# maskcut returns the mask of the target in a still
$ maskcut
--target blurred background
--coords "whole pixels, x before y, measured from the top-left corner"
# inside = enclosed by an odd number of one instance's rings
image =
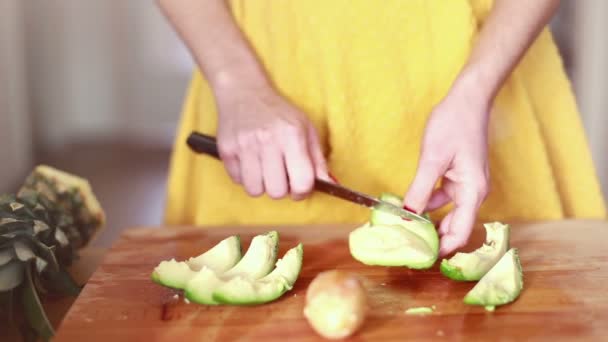
[[[107,247],[122,229],[129,226],[156,225],[161,222],[170,149],[193,64],[186,50],[152,1],[96,0],[66,0],[56,1],[0,0],[0,193],[14,191],[35,164],[44,163],[84,176],[90,180],[108,214],[108,227],[96,244]],[[608,193],[608,155],[604,152],[608,147],[608,116],[603,112],[608,106],[608,97],[603,93],[608,87],[608,47],[606,43],[608,0],[563,0],[558,14],[551,24],[577,97],[597,169],[602,181],[604,193]]]

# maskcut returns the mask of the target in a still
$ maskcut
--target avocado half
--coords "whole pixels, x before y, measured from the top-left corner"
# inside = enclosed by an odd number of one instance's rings
[[[401,217],[379,209],[372,209],[370,221],[351,232],[349,236],[349,247],[352,257],[366,265],[393,266],[401,266],[413,269],[428,269],[437,261],[439,248],[439,240],[437,232],[432,222],[419,220],[405,220]],[[380,197],[381,201],[400,206],[402,202],[401,198],[391,193],[383,193]]]

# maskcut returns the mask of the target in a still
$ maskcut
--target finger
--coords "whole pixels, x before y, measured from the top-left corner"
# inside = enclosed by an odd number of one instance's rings
[[[240,161],[239,163],[238,155],[230,149],[222,148],[220,146],[219,150],[220,158],[222,161],[225,169],[228,174],[234,183],[241,184]]]
[[[469,238],[474,225],[476,215],[477,207],[473,201],[467,201],[462,204],[457,204],[453,212],[453,216],[449,223],[448,231],[442,236],[440,250],[440,255],[447,255],[464,246]]]
[[[266,193],[272,198],[277,199],[284,197],[288,192],[287,177],[282,153],[279,147],[275,144],[265,144],[262,149],[262,154],[261,158],[262,164],[263,182]]]
[[[434,191],[433,192],[430,197],[426,206],[426,210],[428,211],[432,211],[442,207],[447,204],[451,201],[451,198],[442,187]]]
[[[438,231],[439,235],[442,236],[448,233],[451,222],[453,215],[453,211],[451,212],[449,212],[443,219],[440,224],[440,227]]]
[[[306,132],[299,130],[291,130],[283,133],[283,149],[286,167],[289,181],[290,192],[295,200],[302,199],[312,189],[314,182],[314,169],[312,161],[308,151]]]
[[[329,181],[334,183],[335,184],[340,184],[339,180],[330,172],[328,170],[328,173]]]
[[[426,208],[427,204],[435,185],[446,169],[441,163],[428,161],[424,159],[421,159],[416,175],[412,183],[405,196],[404,205],[412,209],[418,213],[420,213]]]
[[[250,196],[257,197],[263,194],[264,192],[262,169],[259,156],[256,150],[252,148],[243,151],[239,154],[240,166],[240,172],[243,185],[246,191]]]
[[[332,178],[329,174],[327,165],[326,161],[320,141],[315,127],[311,124],[309,124],[308,129],[308,142],[309,150],[314,166],[315,174],[317,178],[322,179],[328,181],[332,181]]]
[[[230,177],[233,181],[233,182],[237,184],[241,184],[242,183],[240,170],[240,163],[237,156],[234,157],[222,158],[224,165],[225,168]]]

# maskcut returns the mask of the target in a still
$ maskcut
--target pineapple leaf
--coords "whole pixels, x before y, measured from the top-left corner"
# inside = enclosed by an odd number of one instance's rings
[[[13,216],[15,215],[5,214],[3,215],[7,216],[0,219],[0,227],[11,224],[11,223],[20,222]]]
[[[43,232],[48,230],[51,228],[45,222],[38,220],[34,220],[34,224],[33,227],[35,236],[41,232]]]
[[[0,266],[2,266],[13,260],[15,256],[14,251],[10,248],[5,248],[0,250]]]
[[[31,222],[16,220],[2,224],[2,220],[3,221],[8,219],[0,219],[0,235],[5,236],[3,235],[13,234],[19,232],[26,232],[30,234],[34,233],[33,225]]]
[[[36,258],[36,269],[38,273],[42,273],[46,268],[48,266],[48,262],[41,258],[37,257]]]
[[[37,239],[33,236],[24,232],[20,232],[16,233],[10,234],[8,235],[0,236],[0,249],[10,246],[14,246],[18,241],[29,247],[32,252],[37,256],[45,260],[53,269],[58,270],[59,268],[59,264],[56,257],[54,253],[54,246],[49,247],[44,244]]]
[[[22,204],[18,202],[13,202],[9,204],[10,208],[15,212],[20,210],[24,208],[25,206]]]
[[[24,312],[30,327],[37,332],[39,336],[48,341],[54,336],[54,329],[47,317],[43,306],[37,293],[33,278],[34,276],[33,268],[30,264],[26,269],[26,278],[25,287],[23,293],[23,298]]]
[[[59,270],[59,264],[55,255],[54,251],[54,247],[49,247],[33,239],[29,240],[35,244],[36,244],[38,252],[37,255],[49,263],[50,267],[55,270]]]
[[[6,317],[6,321],[10,324],[14,324],[13,313],[13,298],[14,290],[9,291],[0,293],[0,317]]]
[[[16,241],[14,245],[15,254],[20,261],[28,261],[35,258],[36,257],[31,248],[21,241]]]
[[[51,290],[58,293],[63,295],[76,296],[80,293],[82,287],[77,284],[69,273],[62,267],[59,271],[49,272],[45,273],[45,286]]]
[[[23,263],[18,261],[12,261],[7,264],[0,267],[0,292],[3,292],[11,290],[20,285],[23,281],[23,276],[24,270]]]
[[[54,236],[56,241],[61,245],[59,246],[65,247],[69,245],[69,241],[66,235],[60,228],[56,228]]]
[[[42,297],[46,295],[50,292],[47,288],[43,283],[42,277],[40,277],[38,273],[37,273],[33,271],[32,278],[33,282],[37,293],[39,297]],[[30,268],[35,269],[34,261],[29,263]]]
[[[13,249],[12,246],[15,239],[16,234],[12,233],[4,235],[0,235],[0,249],[4,249],[7,248],[12,250]]]

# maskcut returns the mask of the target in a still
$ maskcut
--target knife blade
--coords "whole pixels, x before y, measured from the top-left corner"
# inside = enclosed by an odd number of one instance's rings
[[[431,222],[424,217],[377,198],[324,180],[316,178],[315,180],[314,189],[332,196],[360,205],[373,209],[381,210],[407,219],[427,222]],[[219,160],[220,158],[215,137],[210,136],[196,132],[192,132],[187,139],[187,144],[193,152],[209,155]]]

